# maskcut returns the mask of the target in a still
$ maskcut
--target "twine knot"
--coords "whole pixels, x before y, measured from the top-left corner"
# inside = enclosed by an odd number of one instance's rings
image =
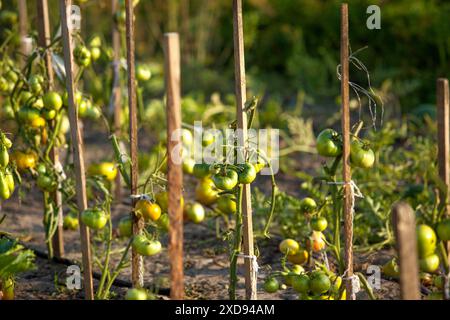
[[[245,259],[251,259],[252,261],[252,268],[255,274],[257,274],[259,270],[259,266],[257,262],[257,257],[254,255],[248,255],[240,253],[236,256],[241,257]]]

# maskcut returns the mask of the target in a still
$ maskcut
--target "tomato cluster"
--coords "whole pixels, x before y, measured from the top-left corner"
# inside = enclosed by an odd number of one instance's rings
[[[4,133],[0,131],[0,199],[6,200],[10,198],[15,189],[14,168],[11,166],[10,161],[9,149],[12,147],[12,142]]]

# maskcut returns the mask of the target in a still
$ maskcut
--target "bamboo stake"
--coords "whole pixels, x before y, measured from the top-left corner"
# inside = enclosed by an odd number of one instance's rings
[[[415,217],[413,210],[406,202],[401,202],[394,205],[392,212],[393,224],[395,233],[397,249],[399,259],[400,279],[401,299],[406,300],[420,300],[420,290],[419,273],[417,247]]]
[[[138,155],[137,118],[136,90],[135,71],[135,57],[134,26],[133,0],[126,0],[125,4],[126,8],[126,30],[128,78],[129,114],[130,121],[129,125],[130,131],[130,145],[131,169],[130,173],[131,177],[131,194],[136,195],[138,191]],[[143,276],[144,272],[143,259],[133,248],[132,253],[132,282],[134,287],[144,287],[144,281]],[[132,209],[131,214],[133,218],[133,235],[141,234],[144,226],[143,218],[133,214],[133,209],[136,201],[133,197],[132,202]]]
[[[73,147],[73,160],[75,168],[76,182],[76,188],[80,234],[84,276],[85,299],[90,300],[94,299],[90,245],[90,237],[88,228],[80,219],[81,214],[87,207],[86,181],[83,148],[83,143],[78,118],[78,107],[75,103],[74,95],[75,91],[75,86],[73,76],[73,56],[71,31],[68,25],[68,19],[71,14],[71,0],[60,0],[60,5],[61,25],[63,44],[65,69],[66,71],[66,88],[68,93],[69,111],[69,117],[72,143]]]
[[[345,236],[345,265],[346,271],[345,278],[346,278],[347,300],[356,300],[352,285],[353,269],[353,253],[352,249],[353,235],[353,220],[351,187],[350,152],[350,123],[349,100],[349,49],[348,26],[348,5],[345,3],[341,5],[341,47],[340,51],[341,59],[341,70],[342,122],[343,146],[343,159],[344,203],[343,207]]]
[[[39,32],[38,43],[41,48],[46,48],[51,43],[50,28],[48,10],[48,0],[37,0],[37,12],[38,34]],[[60,183],[58,186],[58,190],[53,193],[53,198],[55,202],[57,213],[58,225],[55,233],[52,239],[54,249],[54,253],[57,258],[60,258],[64,256],[63,218],[62,199],[61,192],[59,191]],[[51,54],[49,50],[46,50],[44,58],[48,77],[49,88],[51,91],[54,87],[54,76],[52,67]],[[56,168],[60,167],[59,152],[57,148],[53,147],[50,154],[51,159],[53,164]],[[54,123],[51,124],[52,130],[54,127]]]
[[[242,0],[233,0],[234,53],[235,67],[235,89],[237,109],[237,127],[239,131],[238,138],[238,146],[247,147],[247,115],[244,109],[246,98],[246,87],[245,68],[244,45],[243,24],[242,11]],[[251,195],[250,185],[246,183],[243,187],[242,209],[243,217],[243,229],[244,255],[250,257],[254,257],[253,231],[252,218]],[[256,275],[256,271],[250,258],[244,258],[245,275],[246,299],[253,300],[257,300]],[[243,152],[237,152],[238,156],[238,162],[244,161],[247,152]]]
[[[166,88],[167,96],[167,124],[168,180],[168,211],[170,224],[169,233],[169,252],[171,268],[171,298],[179,300],[184,298],[183,246],[183,209],[181,204],[183,177],[181,163],[181,154],[174,154],[181,143],[181,109],[180,86],[180,50],[179,37],[178,33],[166,33],[164,37],[165,57]]]
[[[113,53],[114,57],[113,66],[114,70],[113,71],[113,80],[112,101],[111,99],[113,113],[114,117],[114,132],[116,136],[120,136],[121,130],[121,124],[122,120],[121,113],[121,99],[120,76],[120,67],[121,45],[121,39],[120,34],[117,23],[114,23],[113,26],[112,35]],[[121,181],[121,176],[122,175],[118,174],[115,179],[115,200],[120,204],[122,196]],[[112,0],[112,14],[116,14],[115,13],[118,7],[118,0]]]
[[[449,160],[450,144],[450,125],[449,86],[448,79],[440,78],[437,81],[437,109],[438,131],[438,156],[439,174],[447,189],[445,194],[441,194],[441,200],[446,204],[445,213],[447,217],[450,217],[449,188],[450,190],[450,164]],[[450,242],[447,242],[446,247],[448,256],[447,258],[450,264]]]

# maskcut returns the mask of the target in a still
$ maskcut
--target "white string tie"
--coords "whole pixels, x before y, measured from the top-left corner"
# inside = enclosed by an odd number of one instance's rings
[[[251,259],[252,261],[252,268],[255,274],[257,274],[259,270],[259,266],[257,262],[257,257],[255,255],[251,255],[239,254],[236,256],[241,257],[247,259]]]

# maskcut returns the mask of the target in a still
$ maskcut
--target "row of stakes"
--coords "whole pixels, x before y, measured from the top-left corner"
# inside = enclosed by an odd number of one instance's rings
[[[341,25],[340,62],[342,70],[341,87],[341,109],[343,142],[344,222],[346,279],[347,299],[352,300],[356,299],[351,280],[353,273],[353,218],[351,196],[351,173],[349,161],[350,149],[349,72],[349,37],[348,6],[345,2],[341,7]],[[168,147],[168,191],[169,197],[168,212],[170,220],[169,239],[170,279],[170,298],[175,299],[184,299],[183,244],[183,210],[180,204],[183,178],[181,166],[171,161],[170,156],[178,141],[169,139]],[[79,213],[87,208],[86,184],[83,149],[83,138],[81,134],[74,97],[75,87],[73,76],[74,69],[71,31],[68,23],[71,13],[71,0],[59,0],[60,16],[66,74],[66,88],[69,98],[69,118],[76,178],[77,202]],[[420,286],[415,227],[415,214],[409,205],[403,202],[393,205],[392,216],[399,260],[401,299],[420,299]],[[179,37],[177,33],[166,33],[164,36],[166,91],[167,136],[172,136],[173,131],[181,128],[180,57]],[[131,163],[131,194],[136,194],[138,177],[137,155],[138,153],[135,72],[134,14],[132,0],[126,0],[126,36],[127,54],[130,151]],[[242,0],[233,0],[233,24],[236,112],[238,127],[242,129],[243,133],[240,145],[245,146],[247,122],[244,106],[246,101],[246,88]],[[446,186],[450,186],[450,164],[449,160],[450,144],[449,85],[447,79],[437,79],[438,143],[438,156],[439,174]],[[90,237],[88,228],[80,220],[80,233],[84,279],[85,299],[92,300],[94,295],[90,246]],[[243,233],[244,255],[253,257],[254,253],[250,185],[245,185],[243,201]],[[38,45],[47,48],[51,40],[47,0],[37,0],[38,32]],[[250,259],[245,259],[245,297],[249,300],[257,300],[257,276]],[[118,63],[114,63],[113,93],[111,103],[114,110],[114,127],[117,131],[121,124],[120,102],[121,92],[118,79]],[[144,287],[143,259],[140,255],[132,250],[132,287]],[[59,226],[52,240],[57,258],[64,257],[63,226]],[[26,36],[26,0],[19,0],[19,31],[22,38]],[[114,25],[112,37],[115,62],[119,59],[120,39],[118,28]],[[45,59],[50,89],[54,85],[51,56],[47,49]],[[133,214],[133,235],[141,233],[143,223]],[[119,174],[116,180],[116,198],[121,196],[121,182]],[[59,161],[58,151],[55,147],[52,151],[52,160],[56,165]],[[61,208],[61,193],[55,192],[55,203]],[[117,0],[112,0],[112,11],[117,9]],[[62,208],[58,213],[58,218],[62,220]],[[448,200],[448,191],[442,197]],[[447,215],[450,215],[450,206],[447,206]],[[446,246],[450,253],[450,243]]]

